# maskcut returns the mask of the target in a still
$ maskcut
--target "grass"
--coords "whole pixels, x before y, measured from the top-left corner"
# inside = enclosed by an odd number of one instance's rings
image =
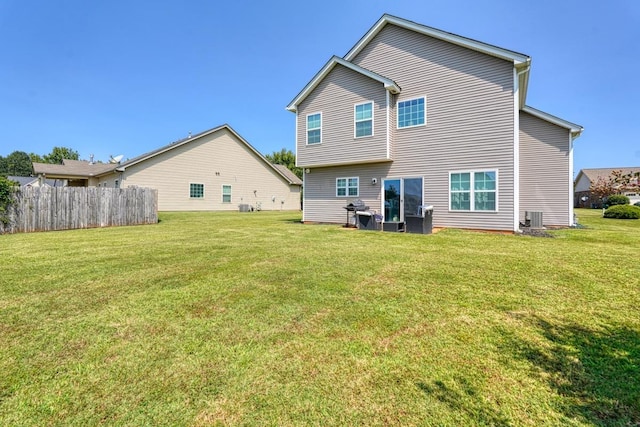
[[[637,425],[640,421],[640,265],[636,257],[640,248],[640,221],[603,219],[600,211],[580,210],[578,220],[588,228],[553,231],[554,239],[448,230],[430,236],[353,231],[334,226],[300,224],[298,213],[162,213],[158,225],[0,236],[0,425],[385,425],[529,425]]]

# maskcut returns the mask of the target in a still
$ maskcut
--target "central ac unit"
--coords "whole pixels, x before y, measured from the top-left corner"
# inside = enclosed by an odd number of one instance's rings
[[[544,228],[543,223],[543,212],[539,211],[526,211],[525,214],[525,222],[529,227],[534,228]]]

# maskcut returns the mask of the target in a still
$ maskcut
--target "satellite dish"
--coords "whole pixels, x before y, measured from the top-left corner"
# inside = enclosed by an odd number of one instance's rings
[[[123,155],[119,155],[115,156],[110,156],[109,164],[110,163],[115,164],[120,163],[123,157]]]

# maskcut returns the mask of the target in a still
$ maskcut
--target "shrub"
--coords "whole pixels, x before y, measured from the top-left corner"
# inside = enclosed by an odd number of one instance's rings
[[[9,219],[8,213],[9,207],[14,203],[13,194],[17,183],[13,182],[2,176],[0,176],[0,224],[7,226]]]
[[[640,207],[640,201],[639,201],[635,203],[634,202],[634,206],[636,206]]]
[[[607,200],[607,204],[610,206],[619,205],[627,205],[631,202],[627,196],[616,194],[618,195],[613,195],[609,196]]]
[[[604,216],[606,218],[629,219],[640,219],[640,207],[629,205],[615,205],[610,207],[605,211]]]

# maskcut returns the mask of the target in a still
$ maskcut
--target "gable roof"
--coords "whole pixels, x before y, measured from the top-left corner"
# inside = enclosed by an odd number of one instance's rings
[[[302,180],[289,169],[286,166],[278,164],[273,164],[282,174],[287,175],[292,184],[301,185],[303,184]]]
[[[293,112],[297,111],[297,107],[317,86],[329,73],[337,65],[341,65],[364,76],[368,77],[383,84],[385,89],[394,94],[400,93],[401,89],[394,81],[390,79],[345,60],[334,55],[313,78],[289,104],[286,109]]]
[[[96,177],[118,171],[121,172],[127,168],[151,158],[179,147],[218,131],[225,129],[232,134],[270,168],[278,175],[285,179],[291,185],[302,185],[301,180],[294,174],[290,174],[272,164],[260,153],[234,130],[228,124],[224,124],[171,143],[131,159],[121,164],[108,163],[106,164],[64,159],[62,164],[57,164],[33,163],[34,171],[36,175],[42,174],[48,177],[56,177],[85,178]]]
[[[322,80],[334,66],[338,63],[384,83],[386,89],[391,91],[392,86],[387,82],[392,82],[397,89],[397,94],[401,89],[390,79],[379,75],[356,65],[351,62],[373,39],[386,25],[393,25],[447,42],[511,62],[518,72],[519,90],[519,107],[524,108],[528,84],[531,58],[527,55],[437,29],[394,16],[385,13],[364,36],[355,44],[343,58],[333,57],[327,63],[289,104],[286,109],[296,113],[297,107]]]
[[[31,176],[30,177],[18,176],[8,176],[7,179],[11,181],[17,182],[21,186],[28,186],[36,184],[40,178]],[[53,186],[57,183],[55,179],[46,179],[44,182],[45,185]]]
[[[511,62],[518,71],[519,87],[519,101],[521,109],[525,105],[531,59],[528,55],[506,49],[448,32],[424,25],[388,14],[384,14],[374,25],[351,49],[344,57],[345,60],[350,61],[354,59],[364,48],[385,26],[390,24],[447,42],[482,53]]]
[[[73,177],[86,178],[98,176],[112,172],[118,165],[109,163],[93,163],[86,161],[63,159],[63,164],[50,164],[33,162],[34,173],[39,175],[42,174],[49,177]]]
[[[531,115],[551,123],[569,130],[573,138],[577,138],[583,132],[583,127],[547,113],[529,106],[525,105],[521,110]]]
[[[530,57],[527,55],[492,45],[472,39],[424,25],[388,14],[384,14],[374,25],[356,44],[343,58],[350,62],[386,25],[391,24],[435,38],[483,53],[502,59],[510,61],[519,68],[530,64]]]
[[[119,165],[114,165],[116,171],[123,171],[129,167],[147,160],[156,156],[187,144],[206,136],[219,131],[225,129],[233,135],[251,151],[270,168],[274,170],[277,174],[281,176],[291,185],[302,185],[302,183],[294,174],[295,180],[270,162],[258,151],[227,124],[218,126],[188,137],[171,143],[152,151],[146,153],[129,160]]]
[[[586,176],[588,180],[592,183],[599,178],[606,178],[610,176],[612,172],[620,170],[624,175],[632,173],[640,172],[640,166],[636,167],[629,167],[607,168],[601,168],[581,169],[576,177],[575,183],[577,183],[582,175]]]

